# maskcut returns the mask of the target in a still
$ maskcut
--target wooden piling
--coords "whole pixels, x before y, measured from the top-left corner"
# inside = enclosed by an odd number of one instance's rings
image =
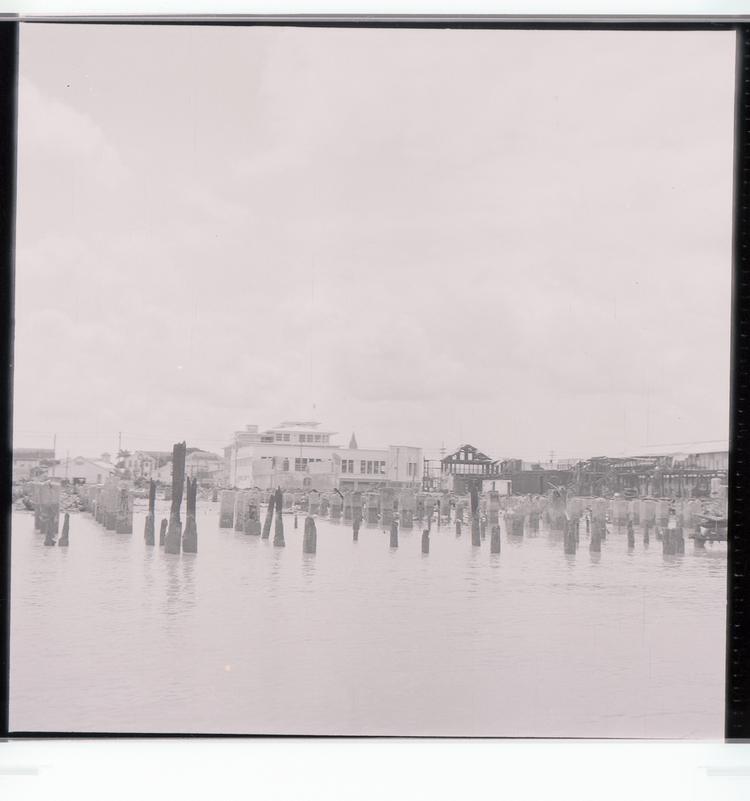
[[[564,553],[570,555],[574,555],[577,550],[578,539],[576,535],[575,522],[569,519],[566,519],[563,534]]]
[[[185,527],[182,538],[182,550],[186,553],[197,553],[197,524],[196,517],[197,495],[197,478],[190,479],[188,476],[186,488],[186,520]]]
[[[358,537],[360,528],[362,521],[362,513],[360,508],[355,508],[353,511],[352,521],[353,529],[353,541],[358,541]]]
[[[280,488],[277,488],[274,498],[275,498],[275,511],[276,515],[275,522],[275,530],[273,542],[273,545],[277,547],[285,547],[283,520],[282,512],[283,508],[283,494]]]
[[[316,526],[314,518],[309,516],[305,519],[305,523],[303,539],[303,553],[312,554],[316,554],[317,536]],[[277,544],[275,540],[273,544]]]
[[[425,529],[422,533],[421,544],[421,552],[424,554],[429,554],[430,548],[430,534],[429,530]]]
[[[119,486],[116,497],[117,501],[115,525],[115,531],[119,534],[131,534],[133,530],[132,526],[133,522],[133,498],[129,489],[124,486]]]
[[[399,510],[401,527],[410,529],[413,528],[416,511],[416,495],[413,490],[407,489],[402,492],[399,498]]]
[[[643,523],[643,545],[648,547],[650,540],[650,525],[647,521]]]
[[[675,551],[676,554],[684,554],[685,550],[685,542],[683,534],[683,527],[676,527],[673,532]]]
[[[219,517],[219,528],[232,528],[234,525],[234,515],[236,499],[236,492],[229,490],[222,490],[219,499],[220,506]]]
[[[481,547],[480,522],[475,515],[471,522],[471,542],[473,547]]]
[[[499,554],[501,551],[501,529],[499,524],[497,525],[493,525],[491,530],[490,547],[490,554]]]
[[[171,503],[169,523],[165,541],[165,553],[174,554],[180,553],[182,536],[182,526],[180,514],[185,481],[186,442],[175,443],[173,447],[172,470]]]
[[[65,547],[69,546],[69,524],[70,518],[69,513],[65,512],[64,517],[62,529],[62,533],[58,542],[58,546]]]
[[[341,520],[343,503],[343,497],[338,490],[333,493],[330,502],[330,521],[337,523]]]
[[[261,539],[269,539],[273,517],[275,502],[275,497],[272,493],[268,500],[266,515],[263,525]]]
[[[296,512],[294,515],[294,523],[293,528],[296,530],[298,527],[298,516]]]
[[[148,511],[145,522],[144,538],[146,546],[154,546],[155,542],[155,513],[156,483],[152,478],[149,483],[149,490]]]
[[[165,517],[161,521],[160,527],[159,542],[159,546],[164,546],[166,541],[166,534],[168,526],[168,521]]]
[[[628,548],[633,549],[635,545],[635,538],[634,531],[633,522],[630,517],[627,522],[627,536]]]
[[[398,524],[395,520],[391,522],[390,533],[390,548],[398,548],[399,543],[398,540]]]
[[[455,521],[455,532],[456,538],[460,538],[461,537],[462,529],[461,521],[457,518]]]

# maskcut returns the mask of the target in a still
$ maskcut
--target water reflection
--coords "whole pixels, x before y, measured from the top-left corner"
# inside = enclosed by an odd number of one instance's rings
[[[82,515],[76,518],[70,550],[44,547],[33,531],[33,520],[13,515],[13,585],[11,714],[15,728],[175,730],[207,726],[226,731],[345,733],[416,733],[520,735],[532,730],[541,736],[721,736],[726,546],[718,545],[664,560],[661,547],[628,549],[626,535],[612,530],[600,553],[590,555],[583,529],[578,554],[564,554],[561,534],[540,526],[539,538],[505,536],[501,554],[491,554],[488,540],[473,548],[470,535],[455,539],[453,526],[433,527],[431,554],[421,554],[421,526],[400,537],[399,548],[389,549],[389,532],[362,526],[360,543],[352,542],[351,527],[317,519],[319,553],[303,554],[301,530],[290,534],[286,548],[273,547],[271,541],[219,528],[217,512],[201,517],[199,554],[168,555],[137,536],[116,537]],[[675,682],[675,665],[690,663],[690,682]],[[217,658],[234,668],[216,684]],[[56,609],[70,610],[62,628]],[[481,676],[492,676],[492,684],[480,689]]]

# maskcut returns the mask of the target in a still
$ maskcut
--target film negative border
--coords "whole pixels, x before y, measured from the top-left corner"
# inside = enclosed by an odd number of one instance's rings
[[[728,740],[750,740],[750,628],[748,624],[748,585],[750,581],[750,546],[746,540],[746,521],[750,491],[748,464],[750,457],[749,393],[750,381],[750,26],[740,26],[737,34],[735,146],[733,316],[732,335],[732,367],[729,500],[730,520],[728,540],[727,615],[727,650],[725,735]]]
[[[8,732],[10,645],[10,563],[11,553],[10,530],[11,504],[12,442],[13,322],[14,315],[13,290],[15,232],[17,100],[18,24],[13,22],[0,22],[0,327],[0,376],[2,383],[0,390],[0,646],[0,675],[2,679],[0,690],[0,736]]]

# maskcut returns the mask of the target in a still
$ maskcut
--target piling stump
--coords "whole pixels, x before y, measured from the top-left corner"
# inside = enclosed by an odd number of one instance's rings
[[[197,495],[197,478],[188,478],[186,489],[186,523],[182,538],[182,551],[188,553],[197,553],[197,524],[196,517]]]
[[[155,542],[155,508],[156,486],[155,481],[152,479],[149,484],[149,502],[148,511],[145,522],[144,538],[146,546],[154,546]]]
[[[283,504],[283,495],[280,488],[276,490],[274,499],[276,516],[275,521],[275,530],[273,542],[273,545],[277,547],[285,547],[283,520],[282,514]]]
[[[160,526],[159,543],[160,546],[164,546],[166,541],[166,534],[168,526],[168,521],[166,518],[162,518]]]
[[[474,518],[471,523],[471,541],[473,547],[481,547],[480,521]]]
[[[390,535],[390,548],[398,548],[399,543],[398,540],[398,525],[396,521],[391,522]]]
[[[58,542],[58,546],[65,547],[69,546],[69,520],[70,518],[69,513],[65,512],[64,517],[62,529],[62,533]]]
[[[314,518],[309,516],[305,519],[305,523],[303,539],[303,553],[310,554],[316,553],[317,539],[317,532]]]
[[[564,529],[563,538],[564,552],[565,554],[574,555],[577,550],[578,538],[577,540],[575,525],[574,521],[568,520]]]
[[[176,554],[180,553],[182,541],[182,527],[180,511],[185,482],[185,470],[186,442],[173,445],[171,502],[170,517],[165,540],[165,553]]]
[[[493,554],[499,554],[501,550],[501,530],[499,525],[493,525],[491,530],[490,551]]]
[[[220,508],[219,517],[219,528],[232,528],[234,525],[234,514],[236,497],[236,493],[230,490],[222,490],[219,497]]]
[[[273,495],[268,502],[265,521],[263,525],[261,539],[268,539],[270,536],[270,532],[273,519],[274,508],[275,504]]]

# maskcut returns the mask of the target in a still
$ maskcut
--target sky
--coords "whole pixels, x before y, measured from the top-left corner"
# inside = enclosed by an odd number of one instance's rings
[[[22,25],[20,56],[14,401],[14,445],[57,448],[58,456],[96,455],[122,447],[167,450],[177,440],[218,452],[245,423],[269,427],[289,419],[317,419],[345,445],[354,430],[360,446],[418,445],[431,457],[468,441],[495,458],[572,458],[701,443],[726,447],[729,423],[732,169],[735,41],[733,32],[484,31],[39,25]]]

